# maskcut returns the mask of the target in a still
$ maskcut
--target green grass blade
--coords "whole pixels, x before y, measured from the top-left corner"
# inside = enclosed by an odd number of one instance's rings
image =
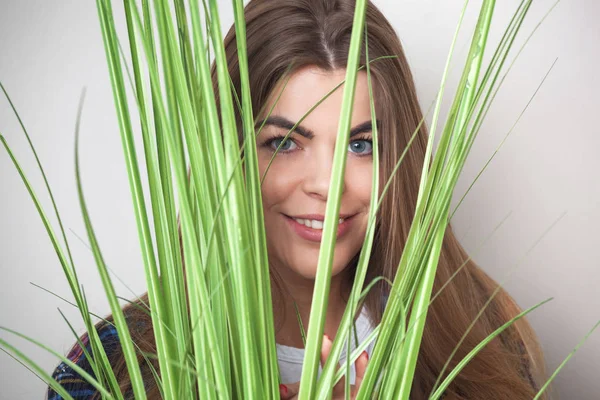
[[[105,265],[98,244],[91,222],[83,194],[80,172],[78,147],[79,143],[79,129],[85,92],[84,92],[80,101],[75,134],[75,158],[76,180],[80,204],[88,235],[101,278],[113,315],[122,346],[124,355],[130,375],[132,386],[137,399],[146,399],[145,391],[135,351],[131,343],[131,338],[123,312],[116,298],[116,294]]]
[[[401,377],[399,382],[398,399],[408,399],[416,366],[416,362],[425,322],[426,312],[430,298],[442,244],[446,228],[445,224],[441,224],[436,233],[434,245],[421,285],[418,289],[412,311],[411,321],[417,315],[424,313],[416,322],[416,328],[408,332],[402,355],[399,359],[404,360]],[[469,65],[464,102],[468,105],[474,95],[473,88],[478,80],[479,71],[483,57],[483,51],[486,43],[494,7],[494,1],[490,1],[483,4],[468,59]],[[459,127],[467,124],[466,114],[463,108],[458,114]],[[447,206],[438,210],[447,217]],[[440,156],[436,154],[436,158]]]
[[[195,266],[201,265],[201,259],[197,245],[198,241],[196,233],[191,221],[190,214],[191,214],[189,197],[186,188],[186,179],[182,163],[176,162],[174,168],[177,185],[180,189],[181,196],[180,200],[182,213],[182,224],[184,253],[189,255],[186,271],[187,277],[187,283],[190,288],[187,292],[190,296],[191,317],[196,318],[202,314],[206,316],[210,316],[207,294],[206,282],[203,275]],[[222,362],[216,342],[216,335],[212,324],[208,323],[202,326],[206,331],[192,331],[196,348],[196,355],[201,357],[201,344],[203,335],[205,332],[211,350],[209,354],[212,361],[212,366],[218,371],[223,371]],[[160,98],[160,89],[157,84],[158,80],[157,72],[155,67],[149,64],[149,71],[152,77],[151,82],[156,82],[151,86],[157,98]],[[228,388],[221,373],[216,373],[218,391],[227,398]],[[172,158],[178,158],[177,144],[173,137],[167,135],[167,141],[170,153]],[[136,26],[140,27],[139,16],[133,8]],[[144,43],[146,54],[149,54],[148,44]],[[203,362],[203,358],[198,359]]]
[[[62,221],[53,193],[48,182],[46,174],[30,136],[11,98],[1,82],[0,81],[0,86],[23,131],[24,132],[41,174],[46,188],[50,197],[54,211],[58,221],[60,230],[64,241],[69,261],[69,264],[64,263],[63,268],[69,265],[72,272],[72,279],[73,283],[70,287],[78,287],[79,285],[76,271],[74,267],[75,264],[73,260],[68,240],[67,240]],[[21,177],[25,177],[24,176],[20,170]],[[3,143],[7,146],[3,138],[2,139]]]
[[[329,292],[331,269],[337,229],[341,192],[343,182],[349,138],[348,134],[356,84],[357,71],[361,47],[365,19],[366,1],[358,0],[355,9],[346,74],[346,79],[336,142],[327,203],[316,277],[308,329],[308,335],[299,393],[299,399],[312,399],[316,390],[316,380]]]
[[[271,293],[270,276],[262,203],[261,187],[255,136],[249,73],[246,39],[246,31],[243,2],[239,0],[233,0],[237,49],[240,75],[242,100],[242,115],[244,138],[245,169],[246,185],[248,193],[250,210],[251,234],[254,238],[254,252],[258,292],[257,302],[258,322],[256,328],[259,336],[258,347],[258,354],[263,354],[266,359],[261,360],[260,366],[262,373],[263,383],[271,397],[277,397],[279,392],[278,383],[278,369],[275,344],[275,334]]]
[[[454,49],[466,10],[468,4],[468,0],[465,0],[450,47],[447,58],[438,93],[435,101],[434,114],[432,119],[431,128],[429,132],[429,136],[421,178],[419,186],[419,193],[417,199],[418,204],[422,195],[422,191],[425,187],[425,180],[429,171],[429,163],[426,161],[431,159],[436,128],[446,83],[450,68],[452,57],[453,59]]]
[[[69,266],[47,217],[29,181],[25,175],[23,170],[14,156],[3,135],[0,133],[0,140],[4,146],[28,191],[32,199],[58,257],[81,314],[90,337],[90,343],[95,354],[99,355],[100,358],[104,360],[104,365],[109,364],[104,350],[87,312],[87,306],[84,294],[80,289],[74,269]],[[114,385],[115,381],[111,379],[113,393],[119,393]],[[109,374],[109,378],[114,378],[111,370]]]
[[[330,356],[324,367],[317,389],[317,397],[326,396],[334,384],[334,370],[341,353],[342,345],[345,340],[347,345],[346,372],[347,376],[350,377],[350,353],[351,349],[350,330],[354,323],[354,317],[357,313],[360,302],[360,297],[368,268],[375,232],[375,223],[369,223],[362,246],[354,278],[353,286],[350,297],[331,350]],[[373,93],[368,46],[368,28],[365,24],[364,30],[365,56],[365,65],[367,76],[367,81],[372,130],[373,150],[372,173],[372,181],[368,220],[374,222],[376,218],[379,190],[379,154],[378,127]],[[346,379],[346,397],[350,392],[350,380]]]

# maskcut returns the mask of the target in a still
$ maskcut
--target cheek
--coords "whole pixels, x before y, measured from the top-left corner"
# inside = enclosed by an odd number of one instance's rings
[[[283,160],[282,157],[278,159],[276,158],[267,171],[267,168],[270,158],[262,159],[259,160],[259,169],[261,180],[266,170],[267,172],[262,185],[261,190],[265,211],[272,207],[284,204],[289,200],[292,195],[294,190],[298,187],[299,178],[297,171],[302,169],[293,164],[298,164],[290,160]]]
[[[345,185],[347,193],[352,196],[354,201],[368,206],[370,202],[371,191],[372,187],[372,162],[364,160],[358,160],[350,164],[349,162],[346,171]]]

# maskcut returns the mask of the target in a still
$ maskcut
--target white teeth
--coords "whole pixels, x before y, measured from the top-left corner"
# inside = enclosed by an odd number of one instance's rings
[[[295,221],[302,225],[304,225],[310,228],[318,230],[322,230],[323,228],[323,221],[306,219],[294,218]],[[340,224],[345,221],[341,217],[338,222]]]
[[[314,229],[317,229],[322,230],[323,228],[323,221],[319,221],[313,220],[311,222],[312,226],[310,226]]]

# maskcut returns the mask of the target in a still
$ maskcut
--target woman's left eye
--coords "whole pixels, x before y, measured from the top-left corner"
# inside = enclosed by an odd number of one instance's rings
[[[363,139],[358,139],[360,140],[355,140],[349,143],[349,150],[354,153],[358,155],[364,155],[371,154],[372,152],[372,142],[371,140]]]

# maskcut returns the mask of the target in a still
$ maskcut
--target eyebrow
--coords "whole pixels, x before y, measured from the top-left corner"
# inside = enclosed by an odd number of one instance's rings
[[[272,116],[268,118],[260,121],[255,125],[260,126],[264,123],[264,125],[271,125],[279,127],[290,131],[293,127],[295,132],[306,138],[310,140],[314,137],[314,132],[298,124],[295,128],[294,127],[295,123],[282,116]],[[357,136],[358,134],[372,131],[372,121],[370,120],[362,123],[356,126],[351,129],[349,137]],[[376,123],[379,128],[380,125],[380,121],[376,119]]]

